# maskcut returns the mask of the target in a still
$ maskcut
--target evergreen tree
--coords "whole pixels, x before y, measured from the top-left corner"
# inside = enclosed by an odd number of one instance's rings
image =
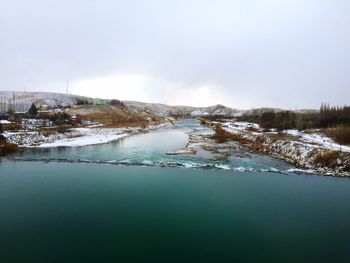
[[[36,106],[35,106],[34,102],[33,102],[28,112],[28,114],[32,117],[36,116],[38,111]]]

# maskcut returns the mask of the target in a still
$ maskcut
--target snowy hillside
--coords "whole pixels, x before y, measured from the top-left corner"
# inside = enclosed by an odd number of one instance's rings
[[[34,102],[37,107],[49,108],[57,108],[72,107],[78,105],[86,105],[90,104],[99,105],[107,104],[111,101],[74,95],[66,94],[43,92],[22,92],[0,91],[0,112],[4,112],[10,109],[21,112],[27,111],[32,103]],[[147,117],[166,117],[171,115],[180,116],[206,116],[217,115],[230,117],[239,111],[238,110],[219,105],[207,107],[174,106],[156,103],[148,103],[132,101],[123,101],[127,111]]]
[[[125,106],[124,111],[146,117],[167,117],[171,115],[174,116],[190,116],[197,117],[212,116],[237,117],[243,114],[261,114],[268,111],[279,112],[284,111],[283,109],[273,108],[259,108],[251,110],[239,110],[227,107],[219,104],[214,106],[204,107],[178,106],[173,106],[157,103],[149,103],[133,101],[123,101]],[[34,101],[37,107],[49,108],[59,108],[72,107],[78,105],[103,105],[107,104],[111,101],[75,95],[67,94],[44,92],[24,92],[0,91],[0,113],[6,111],[10,108],[20,112],[26,112]],[[318,112],[314,110],[300,110],[295,112],[305,113],[306,112]],[[122,107],[122,105],[117,105],[117,107]]]
[[[162,117],[171,115],[176,116],[191,116],[195,117],[212,116],[220,116],[231,117],[238,113],[239,110],[226,107],[221,105],[217,105],[208,107],[202,107],[180,106],[171,106],[162,104],[150,103],[146,103],[130,101],[124,101],[125,105],[126,105],[134,110],[139,113],[143,112],[144,113],[148,112],[157,116]]]
[[[89,103],[93,103],[93,99],[91,98],[81,96],[56,93],[42,92],[20,92],[4,91],[0,91],[0,112],[6,111],[10,107],[18,111],[27,111],[32,103],[34,102],[38,108],[44,106],[50,108],[54,108],[69,107],[78,104],[79,101],[83,101]]]

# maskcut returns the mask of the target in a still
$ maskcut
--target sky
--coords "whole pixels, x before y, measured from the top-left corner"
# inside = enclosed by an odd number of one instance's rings
[[[338,105],[350,104],[350,0],[168,0],[129,1],[107,0],[30,0],[0,0],[0,90],[66,92],[67,80],[69,93],[94,97],[157,102],[173,105],[205,106],[219,104],[242,109],[261,107],[279,107],[288,109],[319,108],[322,101]]]

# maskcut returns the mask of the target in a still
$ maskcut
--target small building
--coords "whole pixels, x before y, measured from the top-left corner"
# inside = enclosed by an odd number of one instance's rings
[[[75,115],[69,118],[69,123],[73,125],[81,123],[81,118],[78,116]]]

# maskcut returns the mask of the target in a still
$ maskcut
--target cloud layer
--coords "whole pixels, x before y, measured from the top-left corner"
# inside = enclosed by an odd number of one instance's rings
[[[350,76],[348,72],[350,61],[350,2],[337,0],[289,0],[283,1],[271,0],[165,1],[158,0],[148,1],[66,1],[30,1],[2,0],[0,12],[0,61],[1,81],[0,90],[24,90],[65,92],[67,78],[70,82],[70,91],[78,94],[99,97],[140,100],[177,104],[203,105],[220,103],[239,108],[270,106],[289,108],[317,108],[322,100],[335,104],[348,104]]]

